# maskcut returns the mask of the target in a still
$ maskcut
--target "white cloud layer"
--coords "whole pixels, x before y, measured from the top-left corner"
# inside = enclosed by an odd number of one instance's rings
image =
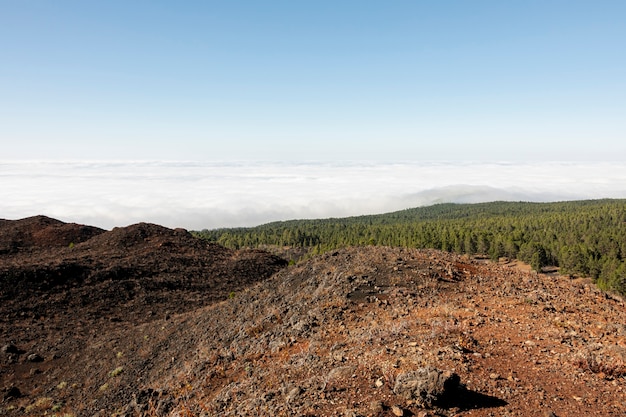
[[[132,161],[114,162],[6,162],[0,162],[0,218],[15,219],[42,214],[70,222],[84,223],[109,229],[142,221],[196,230],[207,228],[250,226],[277,220],[336,217],[380,213],[443,202],[481,202],[498,200],[519,201],[551,201],[605,198],[626,198],[626,164],[620,163],[396,163],[216,163]]]

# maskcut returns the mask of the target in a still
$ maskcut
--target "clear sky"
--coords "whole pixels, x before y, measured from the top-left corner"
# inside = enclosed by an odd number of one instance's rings
[[[522,0],[324,1],[130,1],[0,0],[0,159],[156,159],[201,160],[600,160],[623,161],[626,153],[626,1]]]

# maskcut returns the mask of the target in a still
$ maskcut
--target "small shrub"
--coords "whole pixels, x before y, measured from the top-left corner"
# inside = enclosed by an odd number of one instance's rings
[[[111,371],[109,374],[110,377],[115,377],[119,375],[123,372],[124,368],[120,366]]]
[[[32,404],[28,405],[25,409],[26,413],[32,413],[36,411],[41,411],[49,409],[53,406],[53,399],[48,397],[42,397],[38,399]]]

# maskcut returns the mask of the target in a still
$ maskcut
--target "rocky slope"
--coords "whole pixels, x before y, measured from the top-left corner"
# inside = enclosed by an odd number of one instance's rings
[[[3,281],[13,283],[3,287],[0,381],[3,393],[2,411],[8,415],[229,416],[411,416],[574,416],[585,415],[620,416],[626,414],[626,307],[622,299],[600,292],[588,281],[538,274],[520,269],[514,263],[498,264],[436,251],[378,247],[348,248],[285,268],[278,258],[259,252],[233,252],[192,239],[183,230],[175,231],[152,225],[137,225],[96,235],[81,244],[32,256],[30,263],[17,255],[5,256],[0,264]],[[68,286],[52,279],[45,285],[36,278],[60,265],[82,265],[86,270]],[[34,297],[12,289],[24,284]],[[154,298],[149,283],[163,285]],[[31,309],[24,300],[45,299]],[[130,280],[134,285],[115,286]]]
[[[185,229],[172,230],[156,225],[143,223],[107,231],[39,216],[16,221],[0,221],[0,241],[7,250],[0,254],[0,383],[3,410],[41,398],[51,377],[72,380],[73,375],[89,380],[92,365],[103,359],[92,355],[78,368],[76,364],[92,346],[107,342],[115,333],[128,331],[131,339],[137,325],[162,320],[168,320],[171,316],[203,307],[228,298],[230,294],[266,278],[287,265],[285,260],[261,251],[234,251],[194,238]],[[90,397],[89,382],[80,381],[71,400]],[[70,401],[61,400],[56,407]]]

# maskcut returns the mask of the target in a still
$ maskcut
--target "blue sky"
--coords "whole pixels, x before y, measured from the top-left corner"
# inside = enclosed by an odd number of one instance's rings
[[[0,159],[103,159],[332,161],[339,160],[422,161],[443,160],[522,161],[529,160],[622,161],[626,155],[626,1],[226,1],[44,1],[0,0],[0,145]]]

